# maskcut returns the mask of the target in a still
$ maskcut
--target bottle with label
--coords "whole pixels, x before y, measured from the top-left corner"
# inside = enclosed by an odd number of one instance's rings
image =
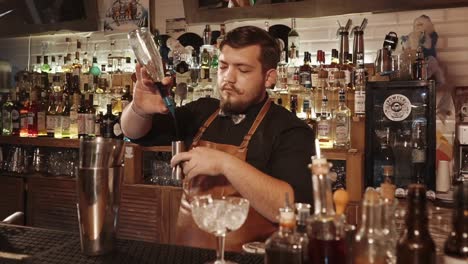
[[[22,107],[21,107],[19,112],[20,118],[20,134],[19,132],[20,137],[28,137],[28,114],[29,104],[30,104],[28,100],[25,100],[23,103]]]
[[[68,96],[67,97],[64,93],[63,98],[63,110],[61,116],[61,122],[62,134],[62,138],[70,138],[70,110],[71,108]]]
[[[117,116],[114,122],[113,129],[113,137],[117,139],[123,139],[123,131],[122,131],[120,122],[121,116],[122,113],[118,111]]]
[[[311,128],[313,132],[314,138],[317,136],[317,122],[312,116],[312,110],[310,106],[310,101],[304,101],[304,105],[303,107],[305,114],[306,112],[306,118],[305,116],[304,122]]]
[[[47,112],[46,121],[46,126],[47,136],[50,137],[54,137],[56,122],[56,109],[55,98],[53,94],[50,94],[49,99],[49,104]]]
[[[317,119],[317,136],[321,148],[333,148],[332,125],[331,114],[330,114],[328,106],[328,99],[326,95],[324,95],[322,99],[322,105],[320,113],[320,115]]]
[[[70,138],[74,139],[78,138],[78,110],[79,106],[80,96],[78,93],[74,93],[72,97],[72,104],[70,108],[70,126],[69,130]]]
[[[288,44],[289,64],[295,67],[299,67],[300,63],[299,59],[300,45],[300,38],[299,34],[296,29],[296,19],[292,17],[291,22],[291,29],[289,33],[288,34]]]
[[[209,74],[210,72],[211,58],[209,53],[207,49],[205,48],[204,48],[200,56],[201,57],[200,62],[201,60],[200,79],[208,79],[210,74]]]
[[[435,244],[430,234],[428,227],[428,214],[426,204],[426,188],[420,184],[411,184],[408,188],[406,217],[405,221],[406,227],[397,245],[396,256],[397,254],[397,264],[406,264],[410,263],[415,264],[436,264],[436,249]]]
[[[77,117],[78,137],[80,138],[84,137],[87,135],[86,132],[86,118],[87,110],[86,105],[85,94],[82,94],[81,96],[80,103],[77,113]],[[94,123],[93,126],[94,128]]]
[[[103,112],[101,111],[98,112],[100,113],[96,116],[95,123],[95,129],[94,127],[95,136],[98,137],[102,136],[102,132],[103,116]]]
[[[47,136],[46,118],[46,114],[48,109],[47,104],[47,93],[42,91],[41,95],[41,99],[38,106],[38,112],[37,116],[38,122],[38,135],[39,137],[43,137]]]
[[[37,137],[38,135],[38,121],[37,117],[38,111],[37,97],[37,93],[33,92],[31,94],[31,102],[28,109],[28,137]]]
[[[286,199],[285,206],[278,211],[280,211],[279,224],[279,230],[268,238],[265,243],[265,255],[264,264],[278,264],[282,263],[297,264],[302,264],[302,245],[298,237],[294,232],[295,218],[294,209],[290,206],[288,197],[286,194]]]
[[[417,50],[416,56],[416,60],[414,63],[413,69],[414,77],[415,80],[427,80],[427,64],[424,57],[423,49],[420,45]]]
[[[2,121],[2,135],[7,136],[12,135],[13,128],[12,125],[12,112],[14,104],[12,100],[10,95],[8,95],[6,100],[2,106],[1,111],[2,111],[1,115]]]
[[[312,87],[311,77],[312,67],[310,66],[311,58],[311,54],[308,52],[304,52],[304,63],[299,69],[299,75],[300,85],[304,88],[310,90]]]
[[[323,69],[323,65],[325,62],[325,53],[321,50],[317,50],[317,57],[316,55],[317,66],[315,67],[313,67],[311,74],[311,81],[312,87],[314,90],[317,86],[318,88],[319,76],[319,72]]]
[[[317,119],[320,116],[321,112],[322,101],[323,97],[327,95],[327,91],[328,87],[327,82],[328,76],[328,72],[324,70],[321,70],[318,74],[318,79],[317,86],[314,90],[313,92],[314,106],[314,111],[316,114]]]
[[[386,264],[386,250],[384,238],[382,231],[382,203],[379,196],[379,193],[373,189],[367,189],[364,195],[362,214],[362,222],[360,227],[356,234],[353,246],[353,259],[354,263],[365,264],[365,263],[374,264]]]
[[[56,100],[55,120],[54,137],[55,138],[62,138],[62,121],[63,115],[62,117],[63,112],[64,104],[63,106],[62,97],[59,95],[57,95]]]
[[[315,156],[312,159],[312,180],[314,207],[314,212],[309,221],[308,227],[309,247],[309,258],[312,263],[327,263],[332,264],[345,263],[348,258],[348,254],[345,239],[345,222],[343,215],[336,215],[332,198],[331,181],[328,176],[329,170],[329,163],[323,155],[319,157]]]
[[[11,135],[14,136],[18,136],[20,132],[20,113],[21,105],[17,99],[18,94],[17,92],[13,92],[12,95],[13,106],[11,112],[12,131]]]
[[[444,264],[463,264],[468,263],[468,214],[466,213],[468,209],[468,180],[464,180],[456,183],[453,199],[454,203],[452,219],[452,230],[445,242],[444,247]]]
[[[366,95],[365,91],[366,87],[365,74],[365,69],[356,69],[355,74],[355,83],[354,104],[354,115],[357,117],[364,117],[365,115],[365,105]]]
[[[415,135],[413,135],[412,149],[411,153],[412,179],[413,183],[418,183],[425,184],[426,160],[426,146],[424,141],[422,137],[422,129],[420,123],[416,123],[416,126],[414,130]]]
[[[94,136],[95,134],[95,124],[96,110],[93,105],[93,94],[89,94],[89,95],[88,99],[86,103],[85,123],[85,134],[88,136]]]
[[[342,87],[339,92],[339,103],[337,108],[334,114],[334,146],[336,148],[349,148],[351,143],[351,111],[346,105],[346,100],[345,91]]]
[[[114,133],[113,131],[115,119],[116,118],[112,113],[112,109],[110,104],[107,104],[107,109],[106,113],[103,117],[103,123],[102,136],[105,138],[112,138],[114,137]]]
[[[286,51],[282,51],[281,54],[280,61],[277,66],[277,74],[278,72],[277,81],[275,86],[275,90],[282,90],[287,89],[287,81],[288,76],[287,72],[288,68],[288,65],[286,61]]]

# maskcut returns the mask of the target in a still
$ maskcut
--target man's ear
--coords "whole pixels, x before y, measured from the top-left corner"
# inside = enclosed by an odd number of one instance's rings
[[[265,75],[266,76],[265,81],[265,87],[268,88],[273,88],[275,86],[277,78],[277,70],[272,68],[267,71]]]

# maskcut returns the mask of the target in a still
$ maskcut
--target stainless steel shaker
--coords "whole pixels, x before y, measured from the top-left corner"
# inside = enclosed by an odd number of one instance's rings
[[[80,138],[79,162],[77,182],[77,205],[81,247],[83,253],[87,255],[100,255],[110,252],[114,248],[120,202],[121,186],[123,179],[123,159],[124,141],[113,139],[99,137],[97,138]]]
[[[180,164],[179,164],[172,168],[171,182],[173,186],[182,186],[182,181],[184,177],[183,174],[183,170]],[[172,144],[172,156],[185,151],[185,146],[183,141],[173,141]]]

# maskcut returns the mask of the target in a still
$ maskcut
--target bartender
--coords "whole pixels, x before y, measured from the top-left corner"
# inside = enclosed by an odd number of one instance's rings
[[[312,197],[310,172],[307,167],[314,152],[314,136],[312,130],[302,121],[286,109],[271,102],[265,89],[275,86],[277,74],[276,67],[280,57],[280,51],[275,39],[262,29],[251,26],[243,26],[230,31],[220,45],[219,65],[217,83],[221,99],[203,98],[176,109],[176,122],[172,118],[160,95],[153,87],[153,82],[143,67],[137,65],[136,70],[137,79],[132,102],[124,111],[121,118],[123,133],[134,142],[143,145],[170,145],[172,140],[176,140],[176,124],[179,136],[190,150],[176,155],[171,159],[171,165],[181,164],[185,175],[185,182],[199,182],[202,177],[205,191],[214,193],[222,189],[223,195],[241,196],[249,200],[251,207],[246,221],[240,229],[229,234],[226,243],[226,250],[238,251],[244,243],[254,241],[264,241],[276,228],[278,209],[284,205],[286,193],[291,201],[311,203]],[[216,240],[213,236],[203,231],[196,226],[190,213],[190,195],[185,191],[182,199],[177,222],[176,240],[178,244],[196,247],[216,248]],[[162,82],[168,84],[167,78]]]

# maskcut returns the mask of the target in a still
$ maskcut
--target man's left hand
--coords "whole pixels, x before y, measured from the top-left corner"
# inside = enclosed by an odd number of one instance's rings
[[[204,175],[215,176],[219,175],[224,174],[223,165],[227,163],[232,161],[232,159],[236,157],[221,151],[205,147],[197,147],[187,152],[182,152],[174,156],[171,160],[171,166],[173,167],[181,163],[185,177],[188,180],[199,175]]]

